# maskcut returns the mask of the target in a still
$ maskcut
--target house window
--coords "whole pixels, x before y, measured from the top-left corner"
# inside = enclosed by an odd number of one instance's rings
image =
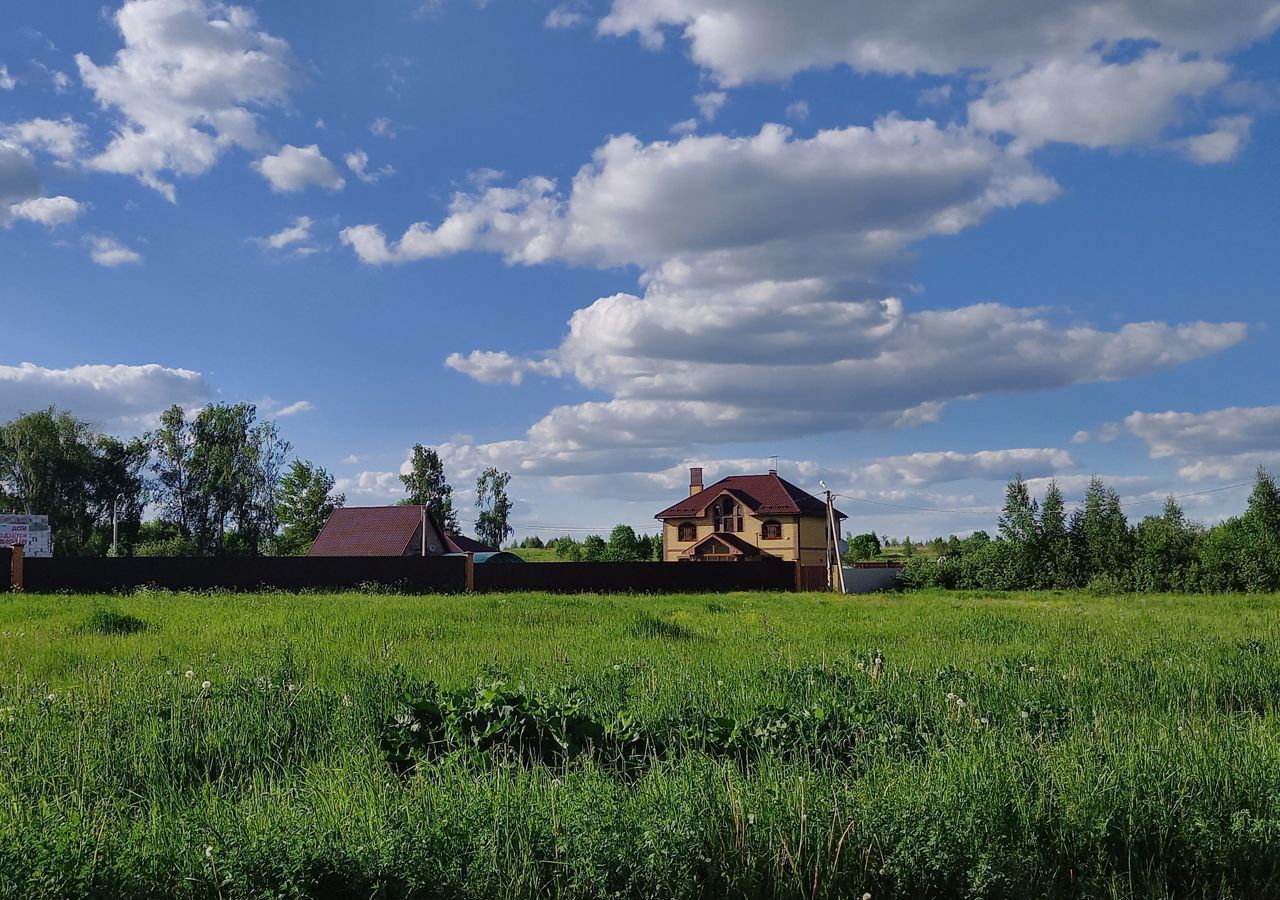
[[[780,522],[775,520],[767,520],[762,525],[762,531],[761,535],[763,540],[777,540],[782,539],[782,526]]]
[[[716,532],[741,532],[743,528],[743,509],[741,505],[727,498],[713,506],[713,514],[714,528]]]
[[[685,522],[678,525],[678,541],[683,542],[691,542],[696,540],[697,536],[697,527],[695,523],[689,522]]]

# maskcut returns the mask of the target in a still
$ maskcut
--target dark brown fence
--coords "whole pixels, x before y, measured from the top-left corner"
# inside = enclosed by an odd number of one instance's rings
[[[562,593],[597,593],[718,592],[748,590],[824,589],[811,574],[788,562],[712,563],[551,563],[473,565],[463,556],[429,557],[393,557],[53,558],[25,558],[21,589],[30,592],[112,593],[151,587],[174,590],[339,590],[373,586],[415,593],[534,591]],[[9,575],[8,558],[0,557],[0,574]]]
[[[792,591],[795,587],[795,567],[793,563],[760,561],[739,563],[658,563],[610,563],[564,562],[474,566],[474,589],[481,592],[538,591],[565,593],[601,593],[634,592],[640,593],[715,592],[750,590]]]
[[[829,578],[827,566],[816,566],[806,565],[801,567],[797,589],[803,591],[823,591],[828,590],[828,582]]]
[[[12,550],[8,546],[0,547],[0,593],[6,592],[10,590],[11,578],[11,571],[10,567]]]
[[[148,586],[173,590],[350,589],[370,584],[412,592],[456,592],[465,589],[465,559],[461,557],[408,557],[233,557],[211,558],[27,558],[24,562],[23,589],[28,592],[69,592],[100,593],[131,590]]]

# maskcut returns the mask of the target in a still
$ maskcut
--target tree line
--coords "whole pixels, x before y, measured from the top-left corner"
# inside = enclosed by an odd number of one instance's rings
[[[49,516],[56,555],[214,556],[219,555],[304,555],[332,512],[346,502],[329,471],[307,459],[291,458],[292,445],[282,438],[274,422],[259,419],[253,403],[208,405],[190,414],[176,404],[162,413],[155,429],[127,441],[102,433],[70,412],[52,407],[19,416],[0,425],[0,511]],[[446,532],[460,529],[439,456],[434,450],[416,445],[403,481],[407,503],[426,503]],[[477,479],[477,537],[496,547],[510,535],[509,475],[490,467]]]
[[[554,537],[545,542],[537,536],[529,537],[512,546],[512,549],[531,549],[546,548],[554,550],[558,560],[576,562],[638,562],[661,561],[663,548],[661,535],[637,534],[632,526],[620,524],[612,529],[608,539],[598,534],[590,534],[579,540],[569,536]]]
[[[1130,524],[1118,494],[1099,478],[1092,479],[1080,506],[1068,515],[1061,489],[1051,481],[1042,500],[1033,497],[1021,475],[1008,484],[996,539],[981,530],[966,538],[937,539],[937,557],[917,555],[907,561],[902,578],[908,586],[998,590],[1086,588],[1098,592],[1266,592],[1280,590],[1280,491],[1273,476],[1259,467],[1245,513],[1209,527],[1188,519],[1175,497],[1168,497],[1161,512]]]

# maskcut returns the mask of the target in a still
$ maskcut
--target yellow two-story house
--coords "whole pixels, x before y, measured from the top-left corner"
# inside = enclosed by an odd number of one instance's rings
[[[827,504],[778,476],[774,469],[763,475],[728,476],[704,488],[702,468],[691,468],[689,496],[655,516],[663,522],[663,561],[745,561],[769,558],[800,562],[806,566],[825,566],[827,560],[828,530]],[[837,524],[847,516],[833,509]]]

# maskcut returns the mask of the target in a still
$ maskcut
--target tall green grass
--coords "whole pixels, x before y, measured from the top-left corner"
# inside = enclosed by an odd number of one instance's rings
[[[1236,597],[924,594],[870,599],[788,594],[640,597],[312,595],[207,595],[144,593],[128,597],[12,596],[0,599],[0,897],[863,897],[1280,897],[1280,597]],[[467,752],[457,744],[423,755],[411,769],[389,765],[382,740],[410,701],[434,691],[465,698],[497,682],[519,696],[559,698],[588,720],[618,722],[661,740],[662,752],[626,774],[587,753],[544,764],[519,753]]]

